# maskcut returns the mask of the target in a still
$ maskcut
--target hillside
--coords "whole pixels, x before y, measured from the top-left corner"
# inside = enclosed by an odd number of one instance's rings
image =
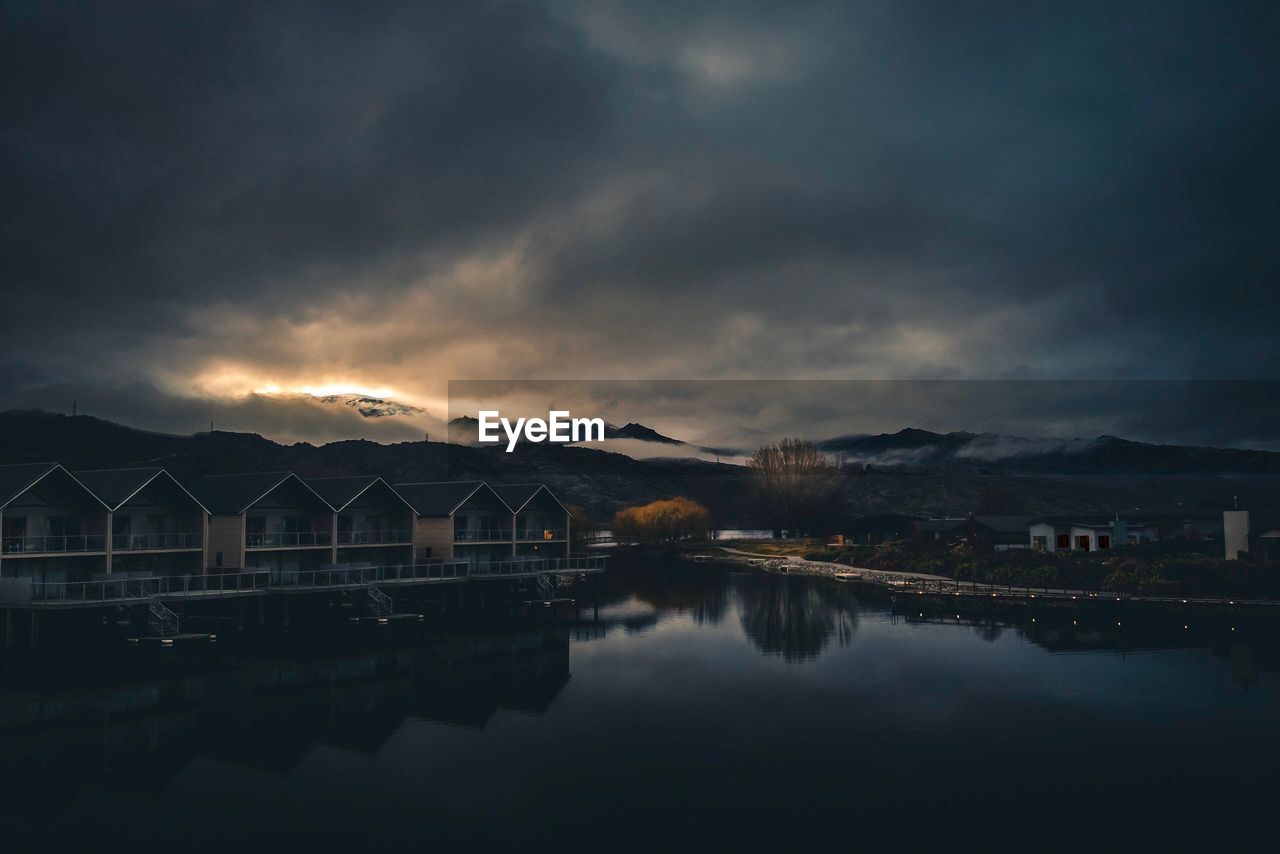
[[[1151,444],[1105,435],[1087,439],[1030,438],[983,433],[955,432],[944,433],[908,428],[895,433],[866,436],[848,436],[822,441],[820,446],[828,452],[840,454],[850,463],[887,467],[947,469],[985,469],[1009,472],[1061,475],[1280,475],[1280,453],[1258,450]]]
[[[744,501],[747,471],[744,467],[677,458],[638,460],[619,454],[583,447],[522,444],[515,452],[431,442],[379,443],[363,440],[283,445],[255,434],[217,431],[184,436],[143,431],[88,416],[71,416],[35,411],[0,412],[0,463],[56,460],[73,469],[161,464],[182,478],[214,473],[289,469],[305,476],[377,474],[393,482],[453,479],[483,479],[499,482],[543,481],[595,517],[606,518],[622,506],[673,495],[690,495],[711,507],[721,524],[750,522]],[[933,434],[921,430],[863,439],[862,449],[877,448],[879,465],[850,467],[845,482],[846,513],[908,513],[926,516],[961,514],[985,508],[1024,513],[1101,512],[1138,508],[1149,511],[1214,511],[1230,506],[1237,495],[1243,506],[1268,507],[1280,504],[1280,482],[1272,461],[1279,455],[1256,452],[1198,453],[1204,449],[1188,449],[1190,461],[1173,475],[1084,472],[1009,471],[977,458],[965,463],[917,458],[912,466],[886,466],[885,449],[936,448],[940,436],[960,448],[963,434]],[[1123,445],[1104,445],[1086,457],[1095,468],[1110,454],[1119,454],[1125,465],[1155,465],[1168,449],[1115,440]],[[1225,476],[1204,471],[1205,460],[1215,466],[1238,455],[1257,469]],[[1025,467],[1036,461],[1029,456],[1018,462]]]

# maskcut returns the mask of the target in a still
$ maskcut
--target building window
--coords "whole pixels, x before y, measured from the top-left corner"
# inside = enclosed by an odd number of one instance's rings
[[[223,552],[219,551],[215,553],[215,566],[219,568],[223,567],[224,563]]]
[[[1061,549],[1066,549],[1070,548],[1069,534],[1059,534],[1056,538],[1056,548]]]
[[[1087,535],[1078,535],[1076,539],[1076,546],[1077,550],[1086,551],[1090,551],[1090,537]]]
[[[1032,536],[1032,543],[1034,549],[1041,551],[1047,550],[1047,544],[1048,540],[1047,536]]]
[[[1109,535],[1098,535],[1098,549],[1109,549],[1111,544]]]
[[[76,516],[49,516],[46,521],[49,537],[75,537],[80,535],[80,518]]]

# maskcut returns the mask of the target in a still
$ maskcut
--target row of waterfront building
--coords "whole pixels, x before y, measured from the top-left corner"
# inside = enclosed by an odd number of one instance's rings
[[[121,575],[138,576],[202,575],[256,571],[297,572],[344,566],[412,566],[569,557],[571,515],[544,484],[489,484],[478,481],[392,484],[377,476],[303,478],[291,472],[214,475],[183,482],[161,467],[71,471],[57,463],[0,466],[0,579],[28,578],[41,583],[72,583]]]

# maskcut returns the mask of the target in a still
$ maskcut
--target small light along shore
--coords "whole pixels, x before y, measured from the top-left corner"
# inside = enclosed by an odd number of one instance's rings
[[[838,582],[864,584],[890,591],[897,595],[934,599],[998,601],[1002,604],[1080,606],[1112,604],[1225,609],[1269,610],[1280,614],[1280,600],[1203,596],[1165,596],[1064,588],[994,585],[961,581],[943,576],[920,573],[854,567],[840,563],[810,560],[797,555],[761,553],[734,547],[718,547],[682,555],[686,559],[698,562],[727,563],[752,567],[769,573],[802,575],[828,578]]]

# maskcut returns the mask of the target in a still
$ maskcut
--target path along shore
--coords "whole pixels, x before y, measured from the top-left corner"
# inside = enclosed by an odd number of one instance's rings
[[[762,554],[729,547],[718,547],[726,556],[695,555],[693,560],[714,560],[753,566],[769,572],[827,577],[838,581],[866,583],[908,594],[935,596],[939,595],[1024,600],[1044,600],[1068,602],[1109,601],[1166,605],[1192,605],[1280,609],[1280,600],[1201,596],[1191,597],[1131,594],[1113,591],[1093,591],[1081,589],[994,585],[960,581],[932,574],[853,567],[839,563],[809,560],[803,557]]]

